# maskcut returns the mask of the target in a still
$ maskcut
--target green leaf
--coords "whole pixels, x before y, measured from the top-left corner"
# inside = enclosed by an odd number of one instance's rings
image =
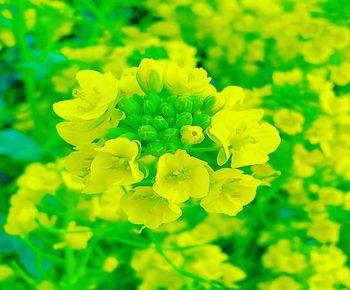
[[[34,161],[40,159],[41,151],[39,145],[31,138],[20,132],[12,129],[6,129],[0,132],[0,155],[5,155],[15,160],[19,160]]]

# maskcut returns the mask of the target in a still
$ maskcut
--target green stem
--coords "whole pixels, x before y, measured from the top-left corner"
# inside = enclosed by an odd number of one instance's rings
[[[26,237],[22,239],[25,243],[35,254],[41,261],[43,257],[44,258],[51,261],[59,264],[63,264],[64,262],[63,260],[52,255],[48,254],[44,252],[33,244],[28,237]],[[42,266],[42,263],[41,264]]]
[[[85,274],[87,265],[94,249],[97,243],[97,239],[96,238],[92,238],[94,239],[90,242],[88,249],[85,251],[77,270],[74,278],[73,281],[75,283],[78,281],[81,276]]]
[[[13,261],[9,263],[10,264],[14,270],[28,285],[32,286],[32,289],[37,289],[37,284],[35,280],[31,277],[19,266],[17,262]]]
[[[14,21],[15,26],[14,29],[17,43],[21,53],[22,77],[24,84],[26,98],[30,106],[31,114],[34,123],[36,123],[36,106],[34,98],[35,98],[35,73],[33,68],[28,67],[32,60],[32,55],[29,46],[27,42],[27,36],[25,14],[25,0],[18,0],[16,4],[17,12],[16,10]]]
[[[172,268],[180,274],[184,276],[188,277],[196,281],[198,281],[207,284],[211,286],[215,289],[223,289],[222,285],[220,283],[211,281],[193,273],[186,270],[180,267],[179,267],[175,264],[173,262],[164,252],[163,248],[161,246],[158,242],[154,234],[149,230],[147,230],[147,233],[154,244],[157,251],[168,263]]]

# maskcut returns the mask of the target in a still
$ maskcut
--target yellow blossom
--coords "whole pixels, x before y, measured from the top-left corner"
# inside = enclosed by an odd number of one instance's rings
[[[182,127],[180,132],[181,134],[181,139],[184,144],[192,145],[201,143],[204,139],[206,137],[204,137],[202,128],[198,126],[192,126],[186,125]]]
[[[207,212],[224,213],[233,216],[242,210],[244,206],[251,202],[255,196],[257,187],[261,182],[248,175],[242,174],[242,172],[238,170],[229,168],[225,168],[217,171],[212,174],[212,180],[210,185],[209,194],[202,199],[200,204]]]
[[[203,197],[208,194],[209,188],[209,175],[205,162],[199,159],[192,157],[183,150],[177,150],[175,154],[167,153],[160,157],[157,165],[156,182],[154,186],[155,191],[161,196],[164,197],[173,202],[183,202],[189,199],[190,197],[199,198]]]
[[[80,89],[75,89],[74,94],[75,98],[71,100],[67,100],[58,102],[53,105],[55,113],[64,119],[69,120],[92,120],[101,116],[108,108],[109,104],[117,98],[118,89],[117,86],[117,81],[112,74],[109,73],[103,74],[96,71],[88,70],[85,70],[78,72],[76,77],[80,86]]]
[[[118,261],[115,257],[111,256],[110,256],[106,258],[103,265],[103,270],[106,272],[110,273],[114,271],[118,266],[119,262]]]
[[[9,278],[15,274],[12,268],[4,264],[0,264],[0,282],[5,280]]]
[[[276,150],[276,149],[280,143],[280,138],[277,130],[272,126],[266,123],[260,123],[260,121],[263,116],[263,112],[259,110],[236,111],[222,110],[215,114],[212,119],[211,125],[208,131],[209,137],[216,143],[222,146],[219,152],[217,159],[218,164],[222,165],[227,162],[232,154],[231,165],[234,168],[250,165],[266,163],[269,159],[268,154]]]
[[[290,135],[294,135],[298,133],[302,132],[303,128],[304,118],[302,114],[298,112],[289,110],[287,109],[280,109],[274,114],[273,118],[276,126],[284,132]]]
[[[84,250],[88,245],[88,241],[92,238],[93,234],[89,227],[81,226],[76,225],[76,221],[71,221],[68,225],[66,230],[67,232],[63,234],[63,241],[60,243],[54,245],[54,249],[59,249],[65,247],[71,247],[72,249],[79,250]]]
[[[142,186],[140,187],[136,187],[133,191],[122,196],[121,201],[121,207],[128,217],[129,221],[136,224],[143,224],[147,227],[153,229],[158,228],[162,224],[171,222],[177,220],[181,216],[182,212],[180,208],[175,204],[170,202],[164,198],[160,197],[153,189],[152,187]]]
[[[313,222],[312,223],[309,228],[307,232],[308,236],[312,237],[321,242],[321,243],[325,243],[329,242],[333,243],[333,244],[338,242],[339,238],[339,236],[340,224],[329,220],[320,219],[322,220],[317,220]]]
[[[95,149],[99,152],[93,160],[91,164],[91,172],[84,191],[86,193],[96,193],[105,191],[114,184],[125,185],[136,183],[143,179],[143,174],[139,169],[136,159],[139,153],[139,145],[135,142],[125,138],[115,138],[107,141],[101,149]]]

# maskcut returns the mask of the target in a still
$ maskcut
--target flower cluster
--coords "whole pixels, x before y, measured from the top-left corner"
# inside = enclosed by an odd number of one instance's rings
[[[204,69],[193,69],[189,71],[173,63],[143,59],[138,67],[126,70],[118,81],[109,73],[102,74],[95,71],[81,71],[76,75],[80,87],[73,92],[74,99],[54,103],[54,111],[65,120],[56,127],[64,140],[76,146],[76,151],[66,158],[66,164],[73,174],[77,173],[84,181],[83,192],[89,194],[104,193],[114,186],[119,186],[125,192],[121,198],[121,206],[131,222],[152,228],[178,219],[181,215],[181,205],[191,199],[200,200],[200,205],[208,212],[236,215],[247,204],[253,200],[260,181],[236,168],[265,163],[269,160],[268,154],[276,150],[280,142],[278,131],[274,127],[263,121],[263,111],[237,108],[244,102],[244,93],[239,87],[228,87],[219,93],[210,83],[210,79]]]

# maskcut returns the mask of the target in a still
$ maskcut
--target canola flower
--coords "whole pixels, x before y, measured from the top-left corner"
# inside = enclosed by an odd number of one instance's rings
[[[151,228],[176,220],[181,216],[181,206],[190,199],[201,200],[200,204],[206,211],[235,215],[247,204],[253,200],[260,181],[235,169],[219,169],[231,158],[231,167],[236,168],[269,162],[268,154],[276,150],[280,142],[278,131],[272,126],[262,120],[263,112],[256,110],[243,110],[235,109],[235,101],[242,104],[244,97],[242,91],[234,87],[218,92],[210,83],[210,78],[202,68],[187,70],[173,63],[144,58],[137,68],[130,69],[118,80],[108,73],[104,74],[93,71],[82,71],[77,74],[79,88],[74,91],[74,99],[55,103],[53,107],[56,113],[66,121],[57,125],[58,132],[67,142],[77,146],[75,152],[68,156],[68,169],[72,158],[79,162],[73,172],[84,171],[82,178],[84,185],[83,192],[89,194],[104,193],[114,186],[121,186],[125,194],[121,199],[121,206],[131,222]],[[87,146],[92,147],[91,154],[85,150]],[[126,90],[122,90],[126,83],[130,85]],[[72,157],[80,155],[79,159]]]

